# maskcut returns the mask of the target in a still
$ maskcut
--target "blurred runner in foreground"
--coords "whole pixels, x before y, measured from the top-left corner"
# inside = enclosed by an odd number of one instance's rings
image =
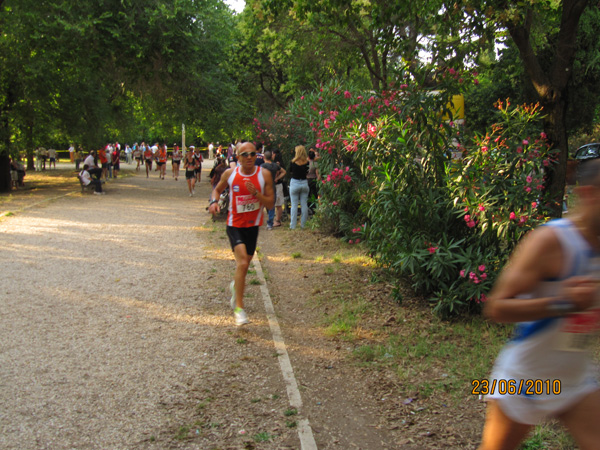
[[[599,345],[595,335],[600,323],[599,267],[600,243],[600,160],[581,165],[579,184],[577,188],[578,208],[566,219],[554,220],[531,232],[517,248],[493,289],[485,309],[485,315],[498,322],[517,322],[516,335],[500,352],[490,379],[485,381],[488,406],[481,447],[484,450],[517,448],[536,423],[553,418],[557,419],[569,430],[582,450],[600,449],[600,391],[594,375],[596,371],[591,362],[590,347]]]

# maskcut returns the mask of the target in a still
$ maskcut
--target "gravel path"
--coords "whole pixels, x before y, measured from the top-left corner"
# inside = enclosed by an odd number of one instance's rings
[[[209,186],[204,180],[195,198],[188,197],[184,180],[135,177],[108,183],[106,196],[74,194],[23,212],[0,224],[2,279],[0,311],[0,449],[205,448],[207,444],[245,447],[245,442],[278,435],[274,448],[297,447],[297,432],[285,426],[286,393],[260,303],[248,310],[257,325],[243,330],[235,329],[225,290],[233,269],[229,247],[204,210]],[[201,413],[209,404],[216,412],[208,419]],[[218,417],[218,404],[229,414]],[[230,410],[243,403],[236,415]]]
[[[108,183],[106,196],[80,194],[77,186],[71,194],[38,204],[0,222],[0,263],[3,282],[0,286],[0,448],[9,450],[114,449],[301,449],[298,429],[308,421],[319,449],[408,449],[441,448],[474,448],[472,433],[447,445],[448,429],[439,434],[440,424],[450,420],[440,413],[440,421],[407,421],[403,408],[394,376],[349,363],[348,355],[359,343],[347,343],[324,337],[321,324],[328,305],[315,303],[312,296],[334,279],[325,274],[317,257],[327,239],[316,245],[313,234],[279,229],[259,233],[263,266],[276,317],[280,325],[302,400],[302,407],[292,409],[280,367],[281,351],[275,349],[257,274],[248,274],[246,304],[252,324],[235,328],[229,304],[228,285],[235,267],[222,221],[213,222],[205,211],[209,190],[206,171],[194,198],[188,196],[185,180],[159,180],[154,172],[148,180],[143,173]],[[304,256],[298,260],[291,256],[301,249]]]

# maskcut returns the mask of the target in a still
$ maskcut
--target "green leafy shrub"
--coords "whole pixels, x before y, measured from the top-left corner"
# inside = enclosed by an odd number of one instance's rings
[[[276,119],[282,123],[294,124],[295,132],[304,134],[303,143],[312,143],[320,153],[319,166],[323,180],[320,186],[320,202],[316,216],[321,226],[353,243],[363,242],[377,262],[401,278],[408,279],[416,292],[431,299],[436,313],[444,317],[467,311],[478,311],[497,275],[515,245],[526,232],[548,219],[544,190],[544,171],[555,163],[555,154],[546,144],[544,134],[539,132],[540,107],[535,105],[511,107],[508,101],[497,103],[498,121],[486,135],[466,137],[463,129],[455,124],[448,106],[451,99],[473,75],[449,70],[441,77],[438,93],[422,88],[415,83],[407,83],[379,94],[356,91],[333,82],[291,103],[289,109]],[[268,131],[273,145],[290,145],[288,128],[280,124]],[[452,159],[452,152],[462,151],[462,159]]]

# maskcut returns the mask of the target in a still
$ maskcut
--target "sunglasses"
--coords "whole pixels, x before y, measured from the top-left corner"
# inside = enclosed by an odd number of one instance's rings
[[[247,158],[250,157],[255,157],[257,153],[258,152],[242,152],[244,153],[240,153],[239,156]]]

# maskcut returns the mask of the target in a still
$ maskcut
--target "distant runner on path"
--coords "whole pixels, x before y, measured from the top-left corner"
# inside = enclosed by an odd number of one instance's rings
[[[592,363],[590,344],[597,344],[596,336],[600,326],[600,160],[582,164],[577,192],[579,200],[578,210],[566,219],[555,220],[531,232],[519,246],[495,285],[485,309],[486,315],[498,322],[517,322],[515,338],[504,347],[499,356],[489,380],[481,380],[483,391],[489,402],[480,450],[515,449],[537,423],[550,418],[556,418],[568,429],[582,450],[598,449],[600,444],[600,390],[594,375],[598,372]]]
[[[272,177],[270,172],[254,165],[257,152],[255,146],[248,142],[239,147],[238,154],[240,166],[226,170],[212,193],[209,209],[210,213],[214,215],[221,211],[217,201],[225,188],[229,185],[230,193],[229,211],[227,222],[227,232],[236,262],[235,280],[230,283],[230,289],[232,293],[231,302],[237,326],[249,323],[244,307],[243,297],[247,272],[256,248],[259,228],[263,222],[263,206],[270,210],[274,205],[274,194]]]

